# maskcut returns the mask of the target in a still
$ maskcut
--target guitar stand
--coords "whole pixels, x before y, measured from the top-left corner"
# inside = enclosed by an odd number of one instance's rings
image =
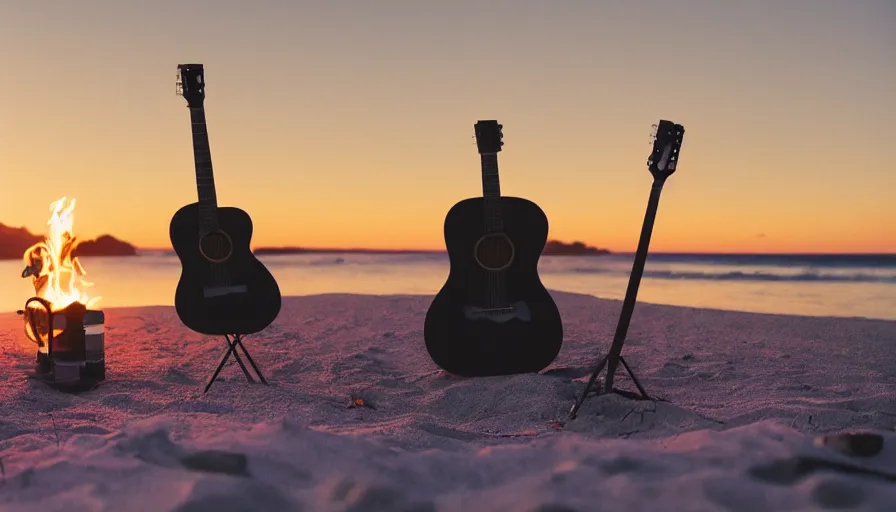
[[[578,410],[581,406],[594,384],[600,371],[607,365],[607,373],[604,382],[604,393],[615,393],[630,397],[631,393],[623,393],[613,387],[614,376],[620,362],[631,377],[644,399],[649,399],[647,394],[621,355],[627,332],[636,304],[637,295],[648,253],[648,249],[663,183],[663,180],[655,180],[652,186],[638,247],[634,260],[633,266],[613,341],[608,353],[600,359],[588,382],[585,389],[570,412],[570,419],[575,419]]]
[[[205,394],[216,380],[219,374],[232,354],[250,383],[254,383],[255,381],[239,355],[237,348],[242,349],[243,353],[253,369],[258,378],[264,385],[269,385],[242,342],[242,335],[236,334],[224,335],[228,348],[213,374],[210,378],[204,389],[203,394]]]
[[[648,254],[648,249],[662,188],[666,177],[655,175],[636,254],[634,259],[633,266],[613,341],[608,353],[600,359],[585,388],[570,412],[569,419],[575,419],[577,412],[593,386],[601,370],[607,365],[607,372],[604,382],[604,393],[615,393],[633,399],[651,400],[648,394],[621,355],[627,332],[635,307],[639,287]],[[613,385],[614,377],[620,362],[637,387],[640,395],[615,389]]]
[[[608,394],[612,393],[620,395],[633,400],[652,400],[642,385],[622,356],[620,355],[617,360],[623,367],[637,388],[640,394],[616,388],[612,385],[613,379],[611,375],[615,372],[608,367],[607,377],[604,382],[603,394]],[[593,387],[601,370],[606,366],[617,366],[609,363],[609,355],[605,355],[600,359],[587,384],[583,392],[570,412],[570,419],[575,419],[578,410]],[[602,394],[599,389],[596,394]]]

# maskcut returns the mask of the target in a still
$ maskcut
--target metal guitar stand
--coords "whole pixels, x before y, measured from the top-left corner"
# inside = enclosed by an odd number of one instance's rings
[[[255,381],[239,355],[237,348],[241,349],[246,358],[252,367],[259,380],[265,385],[269,385],[242,342],[242,335],[236,334],[224,335],[228,348],[213,374],[210,378],[204,389],[203,394],[207,393],[209,389],[215,381],[226,363],[232,354],[250,383],[254,383]]]
[[[654,178],[630,278],[613,341],[608,354],[600,358],[584,390],[570,411],[570,419],[575,419],[577,412],[594,385],[600,372],[606,366],[607,372],[603,387],[603,394],[614,393],[638,400],[650,400],[650,397],[622,356],[622,350],[636,303],[637,295],[648,254],[648,250],[663,185],[668,177],[675,172],[684,128],[669,121],[661,120],[657,128],[656,138],[653,151],[648,161],[648,168]],[[614,378],[620,362],[639,391],[640,395],[614,388]]]

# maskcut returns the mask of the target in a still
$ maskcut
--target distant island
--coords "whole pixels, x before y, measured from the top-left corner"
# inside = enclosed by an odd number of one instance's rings
[[[380,255],[385,254],[434,254],[446,252],[443,250],[379,249],[345,248],[309,248],[293,246],[285,247],[260,247],[253,250],[254,255],[318,254],[330,254],[347,253]],[[542,254],[553,256],[590,256],[610,254],[609,250],[588,246],[581,242],[576,241],[569,244],[555,240],[549,240]]]
[[[23,258],[24,252],[31,246],[43,240],[45,236],[33,234],[25,228],[13,228],[0,223],[0,260],[17,259]],[[74,256],[137,256],[137,247],[108,235],[103,235],[93,240],[82,241],[74,251]]]
[[[549,240],[546,245],[542,253],[543,255],[558,256],[593,256],[610,254],[610,250],[589,246],[579,241],[575,241],[569,244],[556,240]]]
[[[137,248],[129,243],[115,238],[110,235],[102,235],[93,240],[86,240],[80,243],[74,252],[76,256],[137,256]]]

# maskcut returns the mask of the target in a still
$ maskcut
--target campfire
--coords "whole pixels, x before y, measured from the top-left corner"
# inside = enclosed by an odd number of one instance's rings
[[[25,265],[21,278],[31,278],[36,295],[26,300],[24,309],[18,312],[24,317],[26,339],[36,345],[37,357],[35,377],[57,387],[73,390],[91,388],[105,378],[104,343],[104,313],[94,308],[101,297],[90,297],[86,291],[93,284],[85,280],[86,273],[78,258],[72,255],[78,245],[78,239],[72,235],[75,202],[73,198],[67,205],[64,197],[50,204],[51,215],[46,239],[25,250],[23,258]]]

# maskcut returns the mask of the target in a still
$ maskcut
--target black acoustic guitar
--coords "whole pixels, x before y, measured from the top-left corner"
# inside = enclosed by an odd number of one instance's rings
[[[536,268],[548,236],[548,220],[541,208],[531,201],[521,198],[500,196],[497,155],[503,145],[502,125],[493,120],[476,122],[475,133],[482,164],[483,197],[465,199],[452,207],[445,218],[444,235],[450,262],[450,271],[447,281],[432,302],[425,319],[424,336],[427,349],[434,362],[448,372],[462,376],[488,376],[535,372],[542,370],[554,360],[562,345],[563,331],[560,313],[551,296],[541,282]]]
[[[204,110],[205,88],[204,70],[202,64],[183,64],[178,66],[177,91],[187,100],[191,117],[194,160],[199,201],[182,207],[173,215],[169,231],[171,243],[182,264],[182,272],[176,289],[175,306],[179,318],[190,329],[206,335],[251,334],[263,330],[275,320],[281,308],[281,294],[275,279],[261,262],[256,259],[250,249],[253,226],[251,219],[245,211],[232,207],[218,207]]]

